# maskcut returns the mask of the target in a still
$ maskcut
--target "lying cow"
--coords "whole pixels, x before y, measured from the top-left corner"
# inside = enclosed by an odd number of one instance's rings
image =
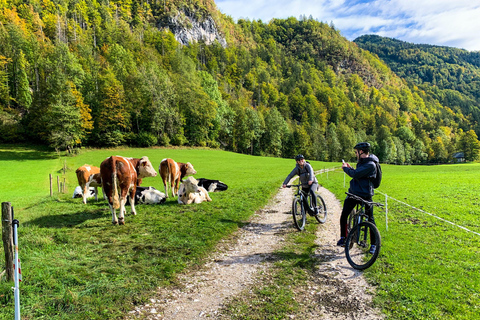
[[[84,194],[82,188],[79,186],[77,186],[74,191],[72,198],[83,198]],[[90,198],[95,196],[95,188],[91,187],[87,190],[86,198]]]
[[[206,189],[198,186],[197,180],[193,177],[188,177],[180,186],[178,193],[178,203],[183,204],[200,203],[204,201],[212,201]]]
[[[112,156],[101,162],[100,170],[102,181],[102,185],[103,191],[107,198],[112,214],[112,224],[125,224],[124,218],[126,199],[128,193],[131,199],[130,203],[132,215],[136,215],[135,206],[135,197],[137,184],[137,180],[146,177],[155,177],[157,174],[147,156],[140,159],[128,158],[117,156]],[[120,208],[118,220],[114,210]]]
[[[93,187],[95,191],[95,200],[98,200],[98,187],[101,187],[100,168],[86,164],[80,167],[76,171],[77,178],[80,188],[81,186],[83,197],[83,202],[85,205],[87,201],[86,201],[88,194],[87,190],[91,187]]]
[[[197,178],[198,184],[198,186],[203,187],[209,192],[220,191],[224,191],[228,189],[228,186],[224,183],[218,180],[214,180],[202,178],[198,179]]]
[[[135,199],[135,203],[140,204],[160,204],[165,202],[166,200],[165,194],[159,191],[153,187],[143,187],[137,186],[136,188]],[[127,203],[125,204],[129,205],[130,203],[130,198],[128,195],[127,199]]]
[[[166,198],[168,198],[168,185],[170,188],[173,196],[178,195],[179,185],[183,178],[187,176],[196,174],[197,173],[190,162],[186,163],[175,162],[173,159],[167,158],[162,160],[159,167],[159,171],[164,185]]]

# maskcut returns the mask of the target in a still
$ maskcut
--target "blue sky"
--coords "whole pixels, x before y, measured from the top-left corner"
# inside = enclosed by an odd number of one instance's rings
[[[249,0],[215,0],[219,10],[237,20],[241,18],[253,20],[261,19],[264,23],[274,18],[287,18],[292,16],[298,18],[302,15],[311,16],[315,19],[329,24],[332,22],[342,35],[349,40],[353,40],[357,37],[366,34],[375,34],[414,43],[418,43],[456,47],[474,51],[480,51],[480,0]]]

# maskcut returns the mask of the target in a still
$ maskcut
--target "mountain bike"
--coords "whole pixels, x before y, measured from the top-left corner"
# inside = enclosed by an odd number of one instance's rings
[[[312,198],[310,192],[306,192],[301,188],[302,184],[298,184],[294,185],[286,185],[288,188],[296,186],[297,190],[292,203],[292,213],[295,227],[300,231],[304,229],[306,221],[306,214],[307,210],[305,207],[305,203],[311,209],[309,210],[315,211],[315,208],[312,207]],[[316,194],[316,203],[317,215],[312,214],[316,219],[320,223],[325,223],[327,216],[327,211],[325,203],[323,199],[320,195]]]
[[[350,193],[345,193],[350,197],[361,202],[356,207],[349,215],[348,220],[348,235],[345,244],[345,253],[347,260],[352,267],[358,270],[363,270],[371,266],[375,261],[380,253],[381,243],[380,233],[374,223],[368,221],[368,216],[365,211],[365,205],[381,207],[383,204],[374,202],[370,202]]]

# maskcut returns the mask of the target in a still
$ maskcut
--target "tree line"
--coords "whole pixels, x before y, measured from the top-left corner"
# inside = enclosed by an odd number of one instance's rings
[[[449,107],[434,89],[410,85],[395,74],[377,57],[346,40],[334,26],[306,17],[273,20],[268,22],[233,19],[220,13],[212,0],[188,1],[20,0],[0,1],[0,141],[9,143],[26,141],[47,144],[56,149],[73,151],[82,146],[106,147],[122,145],[143,146],[204,146],[242,153],[290,158],[299,152],[313,160],[337,161],[354,157],[353,147],[357,141],[369,141],[382,162],[408,163],[450,162],[455,151],[463,151],[467,160],[476,160],[480,148],[474,120],[464,109]],[[182,47],[165,24],[169,17],[186,11],[193,12],[199,21],[211,15],[229,43],[226,49],[217,43],[206,45],[202,40]],[[472,107],[468,98],[464,105]]]

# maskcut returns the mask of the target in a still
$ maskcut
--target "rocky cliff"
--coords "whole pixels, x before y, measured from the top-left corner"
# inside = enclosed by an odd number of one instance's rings
[[[195,42],[204,41],[208,46],[218,40],[222,47],[226,47],[227,43],[224,37],[220,33],[212,17],[208,16],[203,18],[198,18],[193,11],[185,10],[181,11],[178,11],[176,15],[169,18],[168,21],[168,27],[175,36],[176,40],[183,45],[187,45],[191,42]]]

